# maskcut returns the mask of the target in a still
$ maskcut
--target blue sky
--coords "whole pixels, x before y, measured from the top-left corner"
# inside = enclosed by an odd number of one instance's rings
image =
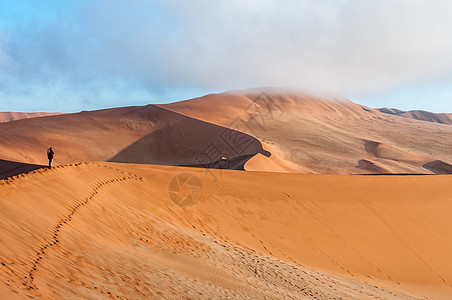
[[[305,89],[311,92],[334,92],[371,107],[394,107],[406,110],[421,109],[437,112],[452,112],[452,2],[445,0],[384,0],[376,1],[354,0],[329,0],[321,1],[299,0],[164,0],[86,0],[70,1],[0,0],[0,111],[51,111],[74,112],[86,109],[168,102],[191,98],[213,92],[261,86],[284,86]]]

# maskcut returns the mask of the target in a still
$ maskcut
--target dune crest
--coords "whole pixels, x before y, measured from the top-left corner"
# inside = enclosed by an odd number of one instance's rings
[[[13,162],[13,161],[0,160],[0,180],[26,173],[46,167],[45,165],[28,164],[24,163]]]
[[[444,124],[448,125],[452,125],[452,114],[448,113],[433,113],[426,111],[419,110],[405,111],[394,109],[383,108],[378,110],[383,113],[384,113],[398,116],[417,120],[430,122]]]
[[[62,113],[57,113],[37,112],[33,113],[15,112],[0,112],[0,123],[6,122],[10,122],[18,120],[25,119],[48,116],[57,115],[61,114]]]

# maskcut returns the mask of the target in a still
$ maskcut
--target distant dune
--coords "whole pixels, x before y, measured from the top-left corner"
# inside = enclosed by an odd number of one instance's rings
[[[444,113],[438,114],[420,110],[405,111],[394,109],[383,108],[378,111],[385,113],[394,115],[402,117],[425,121],[438,123],[443,124],[452,125],[452,114],[448,113]]]
[[[249,170],[266,170],[311,173],[351,174],[364,173],[434,173],[423,165],[438,160],[445,162],[452,162],[452,127],[441,124],[421,121],[407,118],[401,118],[394,114],[388,114],[356,104],[344,98],[323,98],[283,89],[266,88],[237,91],[209,95],[185,101],[162,105],[162,107],[206,121],[243,131],[259,139],[272,154],[267,160],[257,155],[244,166]],[[369,151],[368,145],[375,145],[376,149]]]
[[[53,113],[39,112],[33,113],[13,112],[0,112],[0,123],[7,122],[15,121],[16,120],[32,118],[56,115],[61,114],[59,113]]]
[[[102,163],[81,163],[26,175],[0,182],[0,280],[0,298],[7,299],[95,299],[99,298],[132,299],[164,298],[169,299],[262,299],[266,297],[272,299],[452,299],[452,266],[449,262],[452,245],[450,176],[381,176],[313,175],[213,170],[216,180],[202,169],[161,166]],[[203,186],[200,201],[188,208],[180,207],[170,200],[168,192],[169,184],[174,176],[188,172],[198,177]],[[190,193],[189,185],[182,193]]]

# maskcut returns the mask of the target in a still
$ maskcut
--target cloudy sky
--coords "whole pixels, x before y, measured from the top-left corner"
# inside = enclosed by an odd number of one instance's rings
[[[214,92],[260,86],[280,86],[340,94],[362,104],[374,107],[395,107],[403,109],[421,109],[439,112],[452,112],[452,0],[322,0],[109,0],[45,0],[0,0],[0,111],[57,111],[72,112],[88,109],[170,102]]]

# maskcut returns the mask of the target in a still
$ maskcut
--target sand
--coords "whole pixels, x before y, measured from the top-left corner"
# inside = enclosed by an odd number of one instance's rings
[[[450,257],[452,249],[450,212],[452,208],[449,188],[451,178],[447,176],[390,176],[314,175],[218,170],[207,173],[202,169],[192,168],[104,163],[80,163],[20,176],[0,183],[0,244],[0,296],[19,298],[88,299],[202,298],[271,299],[303,298],[338,299],[408,299],[412,298],[449,299],[452,295],[452,271]],[[177,206],[169,197],[168,186],[174,176],[188,172],[197,176],[203,184],[203,193],[198,202],[188,207]]]

